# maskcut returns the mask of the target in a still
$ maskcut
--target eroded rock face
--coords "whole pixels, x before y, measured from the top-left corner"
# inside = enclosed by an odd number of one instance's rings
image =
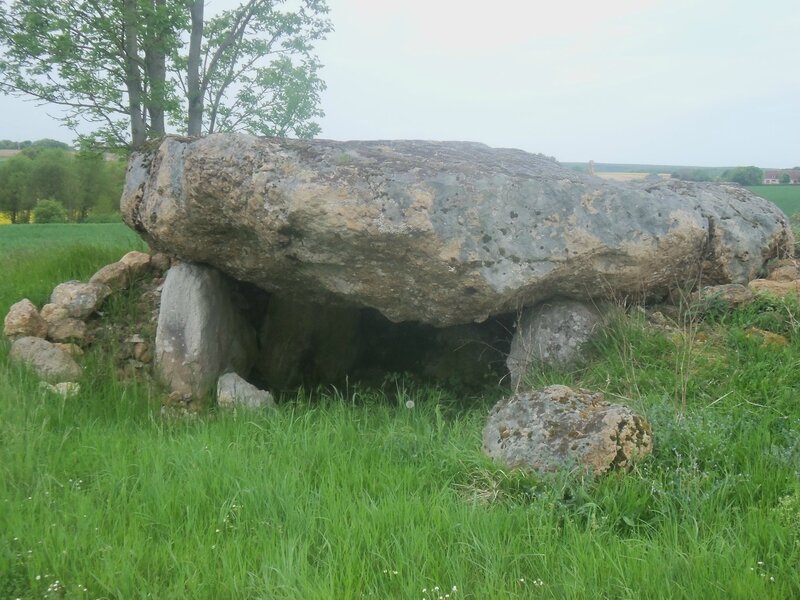
[[[24,337],[18,339],[11,345],[10,359],[24,363],[31,367],[41,379],[53,383],[78,380],[82,374],[82,369],[68,353],[45,340],[37,337]]]
[[[231,281],[216,270],[205,266],[183,263],[173,267],[168,271],[162,292],[156,337],[155,362],[159,378],[175,393],[200,398],[213,389],[220,375],[229,370],[248,373],[254,361],[256,347],[255,332],[236,304],[235,293]]]
[[[541,390],[516,394],[499,402],[491,411],[483,435],[484,450],[492,458],[510,467],[544,471],[550,471],[577,466],[597,474],[602,474],[613,468],[629,468],[633,462],[649,454],[652,448],[651,428],[644,418],[635,414],[627,407],[606,403],[601,393],[555,385]]]
[[[279,296],[324,305],[336,304],[374,308],[393,321],[414,321],[439,326],[476,322],[557,296],[584,299],[660,296],[702,274],[705,284],[746,283],[772,258],[791,251],[793,239],[786,217],[777,207],[740,187],[667,181],[645,185],[620,184],[573,172],[548,159],[516,150],[492,149],[479,144],[404,141],[384,142],[348,142],[279,140],[222,134],[191,141],[169,137],[153,152],[132,156],[121,206],[125,220],[155,248],[187,260],[212,265],[236,279],[250,282]]]

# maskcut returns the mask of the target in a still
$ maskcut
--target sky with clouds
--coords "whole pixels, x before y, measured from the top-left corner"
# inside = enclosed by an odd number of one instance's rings
[[[558,160],[715,166],[749,164],[765,167],[800,166],[800,3],[796,0],[592,0],[328,0],[335,31],[318,48],[328,88],[323,96],[322,137],[337,139],[378,139],[401,138],[480,141],[493,146],[519,148],[555,156]],[[31,139],[50,137],[69,141],[73,137],[52,118],[58,111],[0,96],[0,139]],[[230,0],[207,0],[207,12],[235,4]]]

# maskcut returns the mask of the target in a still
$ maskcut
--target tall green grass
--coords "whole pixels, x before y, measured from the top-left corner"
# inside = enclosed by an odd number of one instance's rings
[[[504,470],[482,456],[480,435],[486,413],[503,389],[472,398],[398,377],[389,377],[383,389],[333,388],[299,391],[281,398],[277,409],[266,413],[230,415],[213,412],[192,421],[163,421],[158,414],[163,392],[144,383],[117,383],[109,354],[98,348],[86,356],[87,371],[79,397],[64,401],[41,391],[32,375],[7,361],[7,343],[0,350],[0,598],[440,598],[791,598],[800,596],[800,407],[800,357],[794,319],[796,304],[775,302],[734,313],[708,315],[700,336],[654,329],[641,319],[622,315],[593,343],[591,362],[571,372],[539,372],[536,383],[563,383],[605,390],[607,397],[631,405],[651,419],[655,437],[654,455],[630,472],[596,479],[572,472],[539,476]],[[66,243],[57,254],[12,251],[16,275],[0,280],[3,307],[25,287],[38,299],[62,279],[88,274],[124,249],[118,246],[73,250]],[[745,332],[756,324],[786,334],[789,345],[771,348]],[[676,402],[675,389],[687,389],[685,406]],[[132,309],[120,301],[111,312]],[[37,281],[24,282],[25,271]]]

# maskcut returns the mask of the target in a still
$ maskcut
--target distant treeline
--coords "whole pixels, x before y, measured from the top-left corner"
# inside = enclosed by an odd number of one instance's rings
[[[38,203],[44,202],[43,207],[47,207],[48,220],[85,221],[92,213],[109,214],[118,210],[118,204],[124,180],[125,161],[106,160],[101,153],[85,150],[77,152],[68,151],[66,145],[52,146],[34,142],[18,153],[0,162],[0,212],[5,213],[12,223],[30,223]],[[63,210],[52,215],[54,208]],[[53,140],[40,140],[40,142],[53,142]]]
[[[620,164],[608,163],[595,163],[594,168],[595,172],[650,173],[656,174],[669,173],[672,178],[688,181],[707,182],[711,181],[720,182],[733,182],[748,186],[753,185],[759,185],[763,183],[763,170],[754,166],[722,167],[700,167],[664,165]],[[588,163],[562,163],[566,166],[580,172],[588,172]]]
[[[71,146],[63,142],[47,138],[34,141],[29,140],[23,141],[0,140],[0,150],[22,150],[28,148],[57,148],[65,150],[72,150]]]

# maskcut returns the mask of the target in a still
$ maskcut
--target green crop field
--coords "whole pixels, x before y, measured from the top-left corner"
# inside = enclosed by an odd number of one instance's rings
[[[81,394],[67,401],[44,392],[30,372],[8,361],[9,342],[0,339],[0,598],[130,599],[134,598],[193,599],[512,599],[799,598],[800,594],[800,328],[797,302],[762,300],[731,313],[712,306],[702,322],[678,321],[672,329],[655,328],[636,312],[618,314],[592,344],[588,363],[568,371],[544,370],[531,378],[535,386],[556,383],[595,389],[647,416],[654,430],[654,453],[631,471],[594,478],[575,471],[538,475],[500,468],[481,452],[481,432],[488,408],[507,390],[498,384],[476,395],[418,383],[395,373],[378,390],[356,386],[299,390],[279,397],[277,409],[266,413],[230,415],[213,410],[192,421],[168,421],[159,417],[164,390],[146,381],[122,384],[115,377],[113,328],[87,352]],[[54,285],[71,278],[82,279],[142,243],[120,225],[0,226],[0,313],[24,296],[41,305]],[[103,309],[107,319],[123,320],[138,309],[135,293],[118,296]],[[752,333],[753,326],[777,334],[775,345]]]
[[[747,186],[750,191],[771,201],[784,211],[789,217],[800,211],[800,185],[761,185],[759,186]]]

